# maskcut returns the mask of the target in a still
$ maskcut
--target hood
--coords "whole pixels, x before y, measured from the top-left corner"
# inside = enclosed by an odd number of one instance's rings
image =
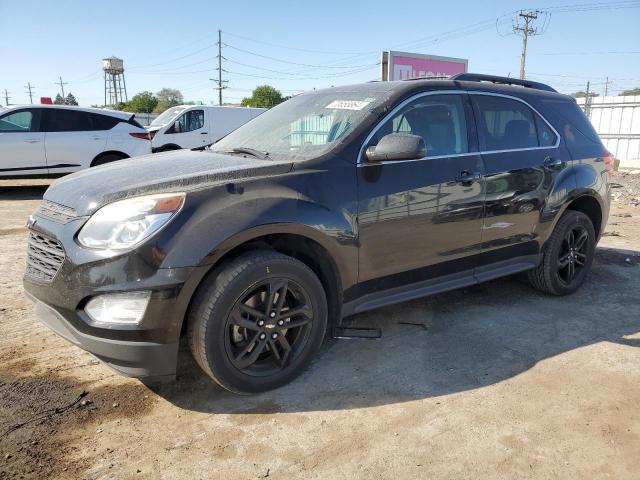
[[[75,209],[78,216],[90,215],[103,205],[125,198],[147,194],[170,192],[185,192],[237,180],[283,174],[292,169],[292,163],[241,157],[237,155],[227,155],[206,151],[180,150],[137,157],[83,170],[61,178],[53,183],[44,195],[44,199]]]

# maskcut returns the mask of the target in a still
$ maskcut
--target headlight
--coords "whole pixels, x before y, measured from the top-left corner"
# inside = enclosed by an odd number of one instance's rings
[[[119,201],[106,205],[94,213],[78,234],[78,241],[84,246],[97,249],[109,249],[118,250],[130,248],[146,239],[163,227],[180,209],[184,203],[185,193],[171,193],[137,197]]]

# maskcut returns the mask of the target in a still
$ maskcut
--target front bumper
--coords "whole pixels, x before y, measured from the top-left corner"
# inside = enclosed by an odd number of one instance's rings
[[[56,241],[64,248],[64,260],[53,279],[44,280],[25,275],[23,283],[26,295],[36,303],[36,315],[47,326],[70,342],[91,353],[123,375],[153,379],[170,379],[175,376],[179,342],[183,322],[192,295],[206,271],[206,267],[161,268],[167,249],[159,242],[149,244],[138,249],[111,256],[102,252],[86,249],[77,244],[73,237],[87,218],[80,218],[63,224],[37,215],[31,230]],[[84,306],[92,297],[103,294],[133,291],[151,291],[150,299],[139,325],[95,324],[84,310]]]
[[[73,327],[61,314],[51,307],[38,300],[27,292],[27,296],[35,303],[36,317],[52,330],[73,344],[89,352],[122,375],[162,381],[170,380],[175,377],[176,362],[178,351],[178,342],[166,344],[146,342],[118,340],[99,337],[82,332]]]

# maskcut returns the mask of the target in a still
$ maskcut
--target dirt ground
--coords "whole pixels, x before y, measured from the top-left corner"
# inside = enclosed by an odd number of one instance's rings
[[[517,276],[354,316],[355,325],[382,327],[382,340],[329,340],[308,372],[287,387],[258,396],[240,397],[224,392],[200,372],[183,348],[177,383],[150,389],[136,380],[120,377],[93,358],[40,325],[22,291],[27,217],[36,207],[46,187],[32,181],[0,183],[0,387],[0,478],[176,479],[321,478],[413,479],[438,478],[597,478],[630,479],[640,476],[640,175],[616,175],[611,215],[590,277],[581,291],[569,297],[556,298],[538,294]]]

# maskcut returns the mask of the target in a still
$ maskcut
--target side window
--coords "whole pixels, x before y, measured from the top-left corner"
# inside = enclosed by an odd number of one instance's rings
[[[110,130],[122,121],[121,119],[107,115],[95,114],[89,114],[92,122],[92,130],[99,131]]]
[[[26,110],[10,113],[0,118],[0,132],[28,132],[32,130],[33,112]]]
[[[465,116],[464,99],[462,95],[452,94],[454,95],[428,95],[415,100],[403,108],[384,123],[374,136],[370,145],[376,145],[383,136],[392,133],[407,133],[422,136],[427,147],[427,156],[436,156],[465,153],[469,152],[467,129]]]
[[[93,129],[89,113],[70,109],[62,109],[48,108],[43,110],[44,120],[44,126],[43,131],[48,132],[66,132],[89,131]]]
[[[204,125],[204,110],[193,110],[185,113],[175,122],[179,125],[179,132],[182,133],[193,131],[202,128]]]
[[[545,121],[537,115],[536,116],[537,128],[539,145],[543,147],[547,147],[555,145],[557,140],[557,136]]]
[[[480,112],[479,129],[483,134],[481,138],[481,149],[489,151],[539,147],[533,111],[523,103],[509,98],[487,95],[473,95],[472,97]]]
[[[204,126],[204,110],[191,110],[193,111],[187,112],[188,116],[188,123],[189,131],[198,130]]]

